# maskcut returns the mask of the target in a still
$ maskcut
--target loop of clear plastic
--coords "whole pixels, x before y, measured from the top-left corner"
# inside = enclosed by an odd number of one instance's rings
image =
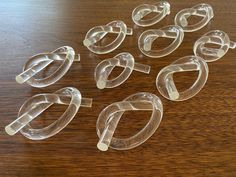
[[[71,66],[74,60],[75,60],[79,61],[80,59],[78,54],[78,58],[75,59],[75,52],[73,48],[68,46],[63,46],[51,52],[47,53],[41,53],[33,56],[28,60],[23,69],[22,73],[16,76],[16,81],[21,84],[26,83],[33,87],[37,87],[39,88],[46,87],[53,84],[62,78],[67,72]],[[49,65],[54,62],[59,62],[61,63],[59,67],[50,75],[44,78],[34,78],[34,76],[41,72],[48,67],[50,67]]]
[[[208,24],[210,20],[214,17],[213,9],[211,5],[203,3],[201,3],[191,8],[187,8],[182,10],[176,14],[175,19],[175,24],[183,28],[184,32],[193,32],[198,30],[202,28]],[[189,25],[188,18],[191,16],[198,16],[203,18],[198,22],[192,25]]]
[[[71,87],[67,87],[59,90],[51,94],[39,94],[32,97],[25,102],[20,109],[18,114],[18,118],[14,121],[5,127],[5,131],[10,135],[14,135],[20,131],[22,135],[29,139],[34,140],[42,140],[51,137],[59,132],[68,125],[75,116],[81,106],[87,107],[91,107],[92,103],[92,99],[88,98],[82,98],[80,91],[75,88]],[[46,110],[54,104],[59,104],[68,105],[68,107],[61,117],[60,117],[55,121],[46,127],[38,129],[33,128],[29,123],[36,118]]]
[[[132,28],[127,28],[126,24],[122,21],[118,20],[110,22],[106,25],[101,26],[97,26],[93,28],[88,31],[83,42],[84,46],[85,46],[92,52],[98,54],[105,54],[113,51],[121,45],[121,44],[124,40],[126,36],[127,35],[131,35],[134,33],[133,32]],[[103,44],[100,42],[108,33],[111,33],[118,34],[115,40],[109,44],[105,45],[101,45]]]
[[[150,93],[144,92],[140,92],[127,97],[124,101],[114,103],[106,107],[100,114],[97,121],[97,132],[99,139],[97,146],[99,150],[103,151],[107,151],[109,147],[113,149],[120,150],[126,150],[134,148],[138,146],[143,143],[152,136],[158,127],[162,119],[163,113],[163,108],[161,100],[155,95]],[[139,132],[131,137],[122,139],[116,138],[113,136],[118,124],[120,119],[125,111],[135,111],[138,110],[142,110],[153,111],[149,121],[143,129]]]
[[[143,26],[144,27],[153,25],[157,23],[163,19],[166,16],[170,14],[170,4],[166,1],[160,1],[160,2],[153,4],[142,4],[135,8],[132,13],[132,18],[135,24],[139,26]],[[157,14],[153,17],[148,19],[145,19],[143,18],[151,13],[155,13]]]
[[[208,78],[208,71],[209,73],[207,62],[206,64],[205,60],[200,57],[196,56],[186,56],[184,57],[179,59],[167,66],[162,69],[157,76],[156,80],[156,84],[157,88],[161,94],[161,95],[167,99],[174,101],[183,101],[191,98],[197,94],[204,86]],[[194,71],[198,72],[198,76],[196,80],[192,86],[184,91],[180,92],[177,89],[173,78],[173,74],[179,72],[187,72],[190,71]]]
[[[151,29],[143,32],[140,36],[138,41],[138,45],[141,52],[145,55],[152,58],[158,58],[163,57],[168,55],[174,51],[179,47],[183,40],[184,36],[184,32],[182,28],[176,25],[169,25],[171,26],[167,26],[160,29]],[[153,50],[152,47],[153,42],[159,38],[161,38],[159,37],[174,39],[172,43],[168,46],[163,49],[157,50]]]
[[[131,54],[127,52],[124,52],[119,54],[112,58],[106,59],[99,63],[95,69],[95,73],[94,75],[97,87],[100,89],[109,88],[113,88],[118,86],[125,82],[128,79],[134,69],[135,70],[144,73],[148,74],[150,71],[150,66],[138,63],[135,62],[134,58]],[[120,75],[113,79],[108,79],[109,76],[115,67],[123,67],[124,69]]]
[[[218,30],[213,30],[208,32],[201,37],[195,42],[193,50],[195,55],[200,57],[204,59],[207,62],[212,62],[217,60],[221,58],[227,53],[229,49],[235,49],[236,47],[236,42],[230,40],[229,36],[224,31]],[[218,48],[214,48],[206,46],[208,44],[213,44],[218,46]]]

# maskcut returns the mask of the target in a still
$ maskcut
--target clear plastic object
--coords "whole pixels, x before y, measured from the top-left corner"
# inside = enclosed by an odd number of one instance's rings
[[[170,4],[166,1],[161,1],[155,4],[142,4],[135,8],[132,13],[132,18],[135,24],[139,26],[143,26],[144,27],[153,25],[157,23],[163,19],[166,16],[170,14]],[[153,12],[158,14],[149,19],[142,19],[146,16]]]
[[[41,53],[33,56],[28,60],[23,69],[22,73],[16,76],[16,81],[21,84],[25,83],[25,82],[33,87],[37,87],[39,88],[46,87],[53,84],[63,77],[67,72],[71,66],[74,60],[75,61],[80,61],[80,56],[78,53],[78,57],[75,57],[75,52],[73,48],[68,46],[63,46],[51,52],[47,53]],[[57,70],[52,73],[51,75],[44,78],[39,79],[33,77],[47,67],[52,63],[58,61],[56,62],[61,62],[61,63]]]
[[[219,30],[212,30],[214,31],[209,31],[209,32],[205,34],[196,41],[194,45],[194,54],[201,57],[202,58],[207,62],[212,62],[217,60],[221,58],[227,53],[229,49],[235,49],[236,47],[236,42],[230,40],[229,36],[223,31]],[[206,44],[214,44],[219,46],[219,48],[215,48],[207,47]]]
[[[95,75],[94,75],[97,86],[100,89],[109,88],[113,88],[118,86],[125,82],[131,74],[133,70],[135,70],[144,73],[149,74],[151,66],[150,68],[150,66],[138,63],[135,63],[134,57],[129,53],[125,52],[124,52],[115,56],[115,57],[104,60],[98,64],[95,70]],[[124,69],[123,71],[120,75],[113,79],[109,80],[108,79],[108,78],[112,71],[116,66],[125,68]]]
[[[80,106],[87,107],[92,107],[92,99],[88,98],[82,98],[80,91],[75,88],[71,87],[67,87],[59,90],[51,94],[39,94],[32,97],[25,102],[20,109],[18,114],[18,118],[14,121],[5,127],[6,133],[10,135],[15,135],[19,131],[27,138],[34,140],[42,140],[50,137],[56,134],[66,127],[74,117],[79,110]],[[67,109],[59,119],[52,123],[48,126],[40,129],[35,129],[31,127],[30,122],[34,120],[37,117],[43,112],[55,103],[60,104],[68,105]]]
[[[140,36],[138,40],[138,45],[141,52],[145,55],[152,58],[158,58],[163,57],[168,55],[177,49],[182,42],[184,37],[184,32],[182,28],[176,25],[169,25],[171,26],[167,26],[160,29],[151,29],[143,32]],[[168,38],[174,39],[172,43],[168,46],[163,49],[159,50],[152,50],[152,46],[153,42],[159,38],[159,37]]]
[[[92,52],[98,54],[105,54],[115,50],[115,49],[119,47],[127,35],[131,35],[134,33],[133,32],[132,28],[127,28],[126,24],[122,21],[118,20],[110,22],[106,25],[101,26],[97,26],[93,28],[88,31],[83,42],[84,46],[85,46]],[[109,44],[102,46],[101,43],[97,44],[95,43],[97,43],[103,39],[108,33],[113,33],[118,34],[115,40]]]
[[[179,59],[167,66],[162,69],[157,76],[156,80],[156,84],[157,88],[163,97],[173,101],[183,101],[193,97],[194,96],[203,88],[207,80],[208,76],[208,71],[209,73],[207,62],[206,64],[205,60],[197,56],[186,56],[184,57]],[[180,92],[177,89],[173,79],[173,74],[179,72],[186,72],[189,71],[198,71],[198,78],[190,88],[184,91]]]
[[[193,32],[198,30],[202,28],[207,25],[210,20],[214,17],[213,9],[211,5],[203,3],[201,3],[191,8],[187,8],[182,10],[176,14],[175,19],[175,24],[181,27],[182,27],[185,32]],[[188,20],[189,17],[193,15],[198,16],[203,18],[200,21],[195,24],[191,25],[189,25]]]
[[[162,119],[163,113],[163,108],[161,100],[155,95],[150,93],[144,92],[140,92],[127,97],[124,101],[114,103],[106,107],[100,114],[97,121],[97,132],[99,139],[97,146],[99,150],[103,151],[107,151],[109,147],[118,150],[126,150],[134,148],[138,146],[143,143],[152,136],[158,127]],[[138,110],[142,110],[153,111],[149,121],[146,125],[141,131],[129,138],[121,139],[113,137],[114,133],[116,129],[120,119],[125,111],[135,111]]]

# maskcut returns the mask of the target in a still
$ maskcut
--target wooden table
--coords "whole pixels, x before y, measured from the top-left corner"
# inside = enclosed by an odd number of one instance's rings
[[[31,177],[46,176],[50,177],[69,176],[210,176],[236,177],[236,72],[235,51],[231,50],[221,59],[208,65],[210,70],[208,81],[202,91],[193,98],[183,102],[171,102],[162,97],[156,89],[155,80],[160,69],[181,57],[193,54],[193,44],[200,36],[212,29],[220,29],[228,33],[232,40],[236,40],[236,27],[235,18],[236,1],[228,0],[204,0],[213,6],[215,15],[214,19],[205,28],[193,33],[185,33],[185,37],[181,46],[169,56],[159,59],[153,59],[143,56],[137,46],[137,40],[142,31],[149,29],[135,26],[131,18],[132,10],[138,5],[147,1],[130,1],[126,0],[114,1],[102,0],[98,1],[72,0],[68,1],[64,0],[37,1],[29,0],[22,1],[12,0],[1,0],[0,5],[0,45],[1,49],[0,66],[0,130],[0,177],[10,176]],[[164,117],[156,133],[142,145],[134,149],[126,151],[118,151],[110,149],[106,152],[99,151],[96,146],[98,139],[96,132],[96,121],[101,110],[111,103],[122,100],[132,94],[141,91],[151,92],[158,95],[162,99],[164,107]],[[19,133],[12,137],[5,134],[4,127],[16,118],[19,108],[27,98],[40,93],[50,93],[67,86],[72,86],[78,88],[84,97],[94,98],[93,108],[81,108],[71,123],[57,135],[42,141],[32,141],[24,137]],[[15,82],[15,76],[20,73],[24,64],[30,56],[41,52],[50,51],[65,45],[71,46],[81,54],[81,62],[73,64],[69,71],[60,81],[53,85],[42,89],[33,88],[26,84],[20,85]],[[97,89],[94,80],[94,68],[103,59],[111,57],[123,51],[131,52],[138,62],[152,66],[150,75],[133,72],[130,78],[122,85],[113,89],[107,89],[101,90]],[[91,53],[82,44],[86,32],[93,26],[105,24],[116,19],[123,20],[128,26],[134,28],[134,36],[128,36],[119,48],[113,52],[106,55],[96,55]],[[137,111],[126,113],[119,124],[115,136],[120,137],[128,137],[140,130],[149,119],[150,113]],[[171,15],[150,28],[158,28],[172,24],[176,13],[183,8],[190,7],[203,1],[199,0],[179,1],[170,0],[171,6]],[[67,107],[57,105],[47,111],[38,119],[34,120],[33,125],[37,127],[42,127],[57,119]],[[177,86],[181,89],[186,88],[195,81],[196,74],[192,73],[177,74]],[[164,40],[158,44],[163,47],[168,43]]]

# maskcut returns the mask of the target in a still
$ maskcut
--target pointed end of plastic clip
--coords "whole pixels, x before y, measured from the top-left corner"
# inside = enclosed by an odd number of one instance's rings
[[[11,136],[15,135],[16,132],[9,126],[6,126],[5,128],[5,132],[9,135]]]
[[[100,89],[104,89],[106,86],[106,82],[102,81],[103,80],[98,80],[97,83],[97,87]]]
[[[24,83],[24,79],[19,75],[18,76],[17,75],[15,79],[17,83],[22,84]]]
[[[77,54],[76,56],[75,54],[74,61],[78,61],[79,63],[80,59],[80,54]]]
[[[173,92],[169,95],[171,100],[175,100],[179,98],[179,93],[176,91]]]
[[[104,143],[99,142],[97,145],[97,148],[102,151],[107,151],[108,150],[108,146]]]
[[[83,45],[87,47],[91,45],[91,42],[87,39],[86,39],[83,41]]]

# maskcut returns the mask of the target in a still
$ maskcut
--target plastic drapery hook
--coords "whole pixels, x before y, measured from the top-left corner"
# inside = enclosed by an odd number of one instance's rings
[[[144,4],[140,5],[133,10],[132,14],[132,18],[134,22],[136,25],[145,27],[146,26],[150,26],[155,24],[162,20],[164,17],[170,14],[170,4],[167,2],[165,1],[161,1],[155,4]],[[142,19],[146,16],[150,14],[151,13],[156,13],[158,14],[153,17],[148,19]]]
[[[163,113],[163,108],[161,100],[155,95],[150,93],[145,92],[141,92],[135,94],[128,97],[123,101],[114,103],[106,107],[100,114],[97,121],[97,132],[99,139],[97,146],[99,150],[103,151],[107,151],[109,147],[118,150],[126,150],[134,148],[138,146],[143,143],[152,136],[158,127],[162,119]],[[116,129],[120,119],[125,111],[135,111],[138,110],[142,110],[153,111],[150,119],[146,126],[139,132],[130,138],[120,139],[113,137],[114,133]]]
[[[95,80],[98,88],[100,89],[109,88],[113,88],[118,86],[125,82],[131,74],[133,70],[148,74],[150,71],[150,66],[138,63],[135,62],[134,58],[130,53],[124,52],[115,56],[115,57],[104,60],[98,64],[95,70]],[[108,76],[110,75],[112,71],[116,66],[121,67],[125,68],[124,69],[122,73],[114,79],[108,80]]]
[[[236,42],[230,40],[229,36],[224,31],[218,30],[212,30],[214,31],[209,31],[209,32],[205,34],[201,37],[195,42],[193,50],[194,50],[194,54],[201,57],[202,58],[207,62],[212,62],[217,60],[221,58],[227,53],[229,49],[235,49],[236,47]],[[214,44],[220,47],[217,48],[207,47],[206,44]]]
[[[211,5],[203,3],[201,4],[199,4],[191,8],[187,8],[182,10],[176,14],[175,19],[175,24],[181,27],[182,27],[185,32],[193,32],[198,30],[202,28],[207,25],[210,20],[214,17],[213,9]],[[188,20],[189,17],[192,16],[192,15],[202,17],[202,18],[198,23],[191,25],[189,25]]]
[[[14,121],[5,127],[5,131],[10,135],[13,135],[20,131],[24,136],[30,139],[35,140],[40,140],[48,138],[56,134],[68,125],[75,116],[81,106],[86,107],[92,107],[92,99],[88,98],[82,98],[81,93],[75,88],[71,87],[67,87],[59,90],[51,94],[39,94],[32,97],[25,102],[20,109],[18,114],[18,118]],[[58,104],[68,105],[67,109],[62,116],[48,126],[40,129],[33,129],[29,123],[37,117],[43,112],[55,103]]]
[[[85,46],[92,52],[98,54],[105,54],[115,50],[115,49],[119,47],[127,35],[131,35],[134,33],[133,32],[132,28],[127,28],[126,24],[122,21],[118,20],[117,21],[113,21],[109,23],[106,25],[101,26],[97,26],[93,28],[88,31],[83,42],[84,46]],[[113,33],[118,34],[118,35],[114,41],[107,45],[103,46],[96,44],[98,42],[104,38],[108,33]]]
[[[153,29],[145,31],[141,34],[138,41],[138,45],[141,52],[145,55],[152,58],[158,58],[163,57],[168,55],[174,51],[179,47],[183,40],[184,36],[184,32],[182,28],[178,26],[174,25],[169,25],[171,26],[167,26],[160,29]],[[168,46],[163,49],[159,50],[153,50],[152,47],[153,42],[159,38],[161,37],[174,39],[172,43]]]
[[[163,97],[173,101],[183,101],[188,99],[196,95],[204,86],[207,80],[208,76],[208,72],[209,72],[207,63],[201,58],[197,56],[187,56],[177,60],[171,64],[165,67],[161,70],[157,76],[156,80],[156,84],[157,88]],[[189,71],[198,71],[198,78],[190,88],[180,93],[177,89],[173,79],[173,74],[179,72],[186,72]]]
[[[67,72],[71,66],[74,60],[75,61],[80,61],[80,57],[79,53],[76,58],[74,49],[68,46],[63,46],[49,53],[41,53],[33,56],[28,60],[23,69],[22,73],[16,76],[16,81],[21,84],[25,83],[25,82],[33,87],[37,87],[41,88],[42,87],[46,87],[53,84],[63,77]],[[57,70],[52,73],[51,75],[44,78],[37,79],[33,77],[46,68],[52,63],[56,61],[58,61],[61,63]]]

